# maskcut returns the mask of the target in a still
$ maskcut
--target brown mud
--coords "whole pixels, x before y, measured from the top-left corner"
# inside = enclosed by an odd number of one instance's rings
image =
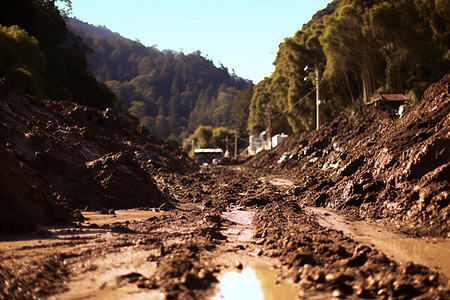
[[[100,111],[71,102],[46,100],[25,96],[11,89],[7,81],[0,78],[0,167],[0,234],[17,233],[36,229],[40,225],[64,223],[82,218],[80,213],[73,209],[119,209],[141,207],[159,207],[166,201],[162,193],[157,187],[151,174],[164,171],[181,172],[196,168],[190,159],[183,153],[160,141],[131,119],[112,110]]]
[[[250,160],[246,165],[277,175],[282,174],[295,183],[294,193],[305,203],[311,206],[340,209],[364,219],[383,220],[389,226],[394,225],[405,233],[420,236],[450,237],[450,73],[441,80],[431,86],[424,94],[420,103],[407,109],[401,116],[371,107],[358,108],[341,115],[329,124],[323,125],[319,130],[294,134],[286,141],[271,151],[262,153]]]
[[[98,111],[71,103],[36,99],[12,91],[3,81],[0,91],[0,154],[5,162],[1,167],[1,232],[10,234],[0,236],[0,299],[240,299],[257,299],[263,295],[267,299],[450,299],[450,283],[445,261],[449,262],[448,229],[448,81],[448,75],[441,83],[430,88],[421,103],[401,118],[367,108],[355,110],[317,131],[296,135],[270,152],[261,154],[243,166],[221,166],[197,169],[185,155],[156,139],[128,118],[114,111]],[[415,253],[414,247],[425,249],[427,245],[439,254],[436,258]],[[408,248],[391,243],[404,240]],[[256,286],[248,295],[250,286]]]
[[[450,278],[450,239],[425,237],[419,238],[410,237],[392,228],[389,229],[374,222],[348,220],[345,216],[341,216],[339,212],[334,210],[322,208],[308,207],[307,212],[317,217],[318,223],[322,226],[340,231],[346,235],[362,243],[375,247],[394,259],[399,262],[405,263],[412,261],[428,267],[444,274]]]
[[[85,220],[74,227],[47,229],[40,232],[38,237],[32,236],[5,236],[0,244],[1,276],[5,283],[2,287],[1,294],[8,298],[95,299],[121,298],[172,299],[208,299],[227,294],[219,282],[234,273],[246,276],[254,272],[260,286],[269,286],[266,295],[275,294],[281,286],[294,291],[292,299],[351,298],[444,299],[450,296],[450,283],[447,276],[438,270],[409,262],[398,262],[370,244],[362,243],[338,230],[321,226],[315,215],[299,205],[297,197],[291,195],[289,185],[274,185],[264,181],[246,170],[233,167],[219,167],[188,175],[168,176],[157,181],[169,180],[176,183],[167,191],[176,208],[169,211],[153,209],[146,210],[115,211],[116,216],[84,211]],[[174,193],[182,187],[185,194],[194,193],[201,187],[201,197],[193,203],[191,197],[175,197]],[[270,278],[269,283],[262,283],[260,271]],[[248,192],[239,194],[234,191],[238,187]],[[250,276],[249,283],[256,280]],[[238,293],[245,296],[245,290]],[[263,292],[255,291],[255,296]]]

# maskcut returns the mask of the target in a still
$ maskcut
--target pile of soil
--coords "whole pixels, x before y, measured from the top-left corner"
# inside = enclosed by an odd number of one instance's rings
[[[85,211],[85,219],[63,228],[51,228],[23,236],[7,237],[0,249],[0,298],[26,299],[43,298],[157,298],[161,292],[166,299],[210,299],[218,293],[220,279],[230,271],[240,271],[262,263],[276,271],[276,282],[287,280],[299,299],[450,299],[449,270],[432,264],[427,267],[389,257],[373,244],[354,239],[338,227],[323,227],[314,211],[327,211],[323,218],[331,222],[331,210],[308,207],[321,206],[344,209],[364,217],[397,222],[410,232],[444,236],[448,235],[449,151],[449,75],[426,92],[421,103],[400,118],[383,111],[367,107],[355,109],[317,131],[298,133],[272,151],[260,154],[243,166],[219,166],[193,171],[195,167],[185,155],[161,143],[128,118],[110,110],[99,111],[72,103],[31,98],[12,91],[4,82],[0,83],[0,204],[0,231],[25,231],[38,224],[65,222],[74,219],[74,207],[120,208],[144,206],[174,205],[171,210],[141,208],[135,211],[150,213],[138,218],[125,218],[131,211],[117,211],[109,216]],[[350,216],[341,222],[352,226],[354,217]],[[375,231],[380,227],[368,222]],[[420,239],[436,242],[442,239]]]
[[[156,185],[152,176],[164,171],[179,172],[196,168],[191,159],[180,150],[164,143],[156,138],[134,120],[111,109],[103,111],[66,101],[44,100],[24,95],[13,90],[5,79],[0,79],[0,178],[0,234],[24,232],[36,229],[38,225],[66,223],[82,216],[73,209],[118,209],[138,207],[159,207],[167,201]]]
[[[346,209],[364,218],[388,220],[407,233],[420,236],[424,235],[450,237],[449,181],[450,177],[450,73],[442,79],[428,88],[419,104],[410,107],[400,116],[372,107],[360,107],[340,116],[332,122],[322,126],[319,130],[294,134],[286,141],[271,151],[260,153],[245,165],[278,174],[282,173],[294,179],[297,185],[292,191],[304,204],[342,209]]]

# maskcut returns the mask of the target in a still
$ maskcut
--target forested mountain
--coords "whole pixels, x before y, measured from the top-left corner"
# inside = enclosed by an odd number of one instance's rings
[[[74,32],[78,32],[79,34],[92,36],[93,37],[102,37],[108,39],[114,38],[126,40],[131,41],[118,33],[113,32],[104,26],[94,26],[91,24],[82,21],[76,18],[72,18],[70,17],[66,23],[70,31]]]
[[[109,38],[103,37],[98,34],[93,36],[85,34],[83,30],[86,26],[80,27],[73,23],[69,26],[72,31],[83,38],[84,42],[90,46],[93,51],[88,55],[89,68],[99,81],[103,82],[113,90],[131,114],[136,116],[155,134],[163,138],[169,137],[181,139],[188,137],[199,125],[209,125],[215,127],[224,126],[230,128],[235,124],[231,114],[231,106],[235,96],[240,91],[252,86],[251,82],[230,74],[225,66],[217,67],[209,60],[203,57],[199,51],[191,54],[187,54],[170,51],[161,51],[154,47],[147,47],[138,42],[115,37]]]
[[[321,95],[320,118],[321,122],[329,120],[348,107],[365,103],[378,93],[403,93],[414,102],[418,100],[426,87],[444,76],[450,69],[450,0],[399,0],[395,1],[379,0],[335,0],[325,9],[316,13],[308,23],[292,37],[286,39],[280,44],[275,63],[275,70],[273,74],[257,84],[251,91],[238,96],[233,106],[240,107],[248,105],[248,114],[240,111],[240,118],[247,118],[247,130],[251,133],[259,132],[267,126],[266,108],[269,101],[273,111],[273,134],[281,132],[291,133],[295,131],[313,129],[315,122],[315,109],[314,92],[310,93],[314,86],[314,71],[304,71],[305,66],[318,66],[321,77]]]
[[[323,123],[349,107],[365,103],[378,93],[403,93],[413,101],[418,101],[424,89],[450,71],[450,0],[336,0],[320,11],[292,37],[287,38],[279,46],[273,74],[255,85],[230,73],[224,66],[217,67],[198,52],[187,54],[144,46],[137,41],[131,41],[103,27],[95,27],[74,19],[68,31],[54,0],[1,0],[0,5],[0,77],[6,77],[15,88],[30,94],[57,99],[67,99],[100,108],[122,107],[111,90],[119,97],[128,111],[139,118],[153,133],[162,137],[186,138],[201,126],[237,128],[241,134],[261,132],[267,125],[267,108],[271,106],[272,114],[273,134],[312,129],[314,124],[314,71],[304,71],[305,66],[317,65],[321,76],[321,94],[320,119]]]
[[[118,101],[114,94],[104,85],[100,85],[91,73],[87,71],[86,53],[87,49],[80,39],[68,32],[65,22],[53,0],[1,0],[0,5],[0,76],[8,79],[13,87],[29,94],[56,99],[72,100],[84,104],[100,108],[118,106]]]

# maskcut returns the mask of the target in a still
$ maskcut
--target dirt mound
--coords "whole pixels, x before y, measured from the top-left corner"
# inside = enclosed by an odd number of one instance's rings
[[[350,210],[365,218],[384,219],[391,221],[404,231],[418,235],[448,236],[450,225],[449,210],[450,146],[450,94],[449,90],[450,74],[428,88],[418,105],[411,107],[401,116],[391,115],[385,111],[370,107],[357,108],[339,117],[331,123],[321,127],[318,131],[305,132],[292,135],[287,141],[271,151],[260,154],[248,162],[248,166],[285,173],[296,180],[296,186],[291,192],[310,205],[331,207]]]
[[[179,150],[163,143],[150,134],[133,120],[110,109],[99,111],[92,108],[65,101],[43,100],[21,94],[11,89],[6,80],[0,80],[0,156],[2,163],[0,167],[0,202],[1,220],[0,233],[8,233],[21,232],[35,229],[37,224],[54,224],[76,219],[77,214],[72,212],[75,208],[101,209],[106,208],[129,208],[141,206],[160,207],[165,201],[163,195],[158,189],[151,175],[166,171],[181,172],[195,167],[192,161]]]

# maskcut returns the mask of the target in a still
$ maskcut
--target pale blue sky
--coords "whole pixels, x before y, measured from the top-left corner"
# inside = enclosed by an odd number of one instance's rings
[[[71,16],[94,25],[103,25],[129,39],[137,39],[147,46],[157,45],[158,50],[170,49],[190,53],[198,50],[217,65],[221,62],[231,72],[233,68],[238,76],[258,82],[273,72],[274,68],[272,64],[278,50],[278,46],[286,37],[290,37],[306,23],[310,20],[315,12],[326,7],[331,0],[193,0],[130,0],[126,1],[96,0],[72,0],[73,10]]]

